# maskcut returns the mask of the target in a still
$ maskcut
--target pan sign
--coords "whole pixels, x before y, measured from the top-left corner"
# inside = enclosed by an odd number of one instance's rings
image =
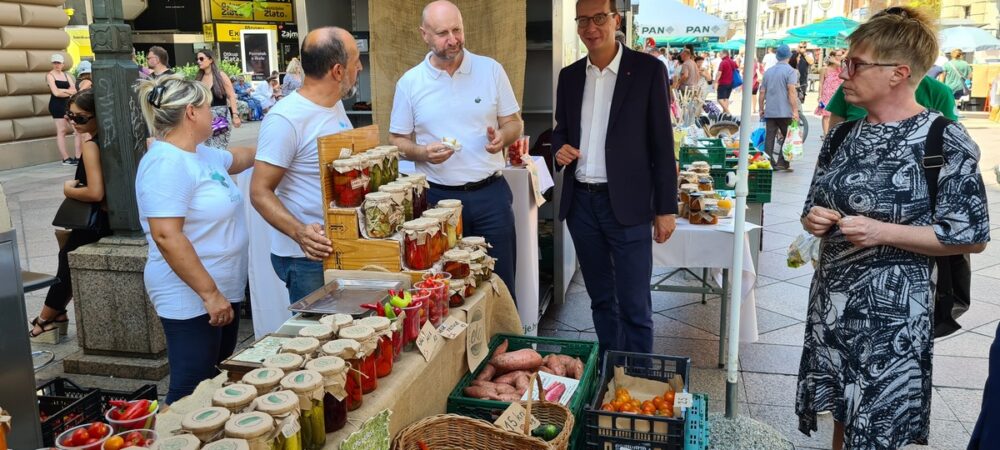
[[[715,25],[688,25],[686,26],[640,26],[639,35],[716,35],[721,31],[719,26]]]

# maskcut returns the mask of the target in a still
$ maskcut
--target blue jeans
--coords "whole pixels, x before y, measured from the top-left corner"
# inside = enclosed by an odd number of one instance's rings
[[[272,265],[277,275],[285,284],[289,293],[289,304],[292,304],[316,290],[320,289],[324,284],[322,262],[314,261],[304,257],[284,257],[271,254]]]
[[[234,318],[231,323],[223,327],[210,326],[208,314],[185,320],[177,320],[160,317],[166,339],[170,378],[168,391],[165,401],[170,404],[192,393],[200,382],[218,375],[217,365],[232,355],[238,338],[240,303],[231,303]]]

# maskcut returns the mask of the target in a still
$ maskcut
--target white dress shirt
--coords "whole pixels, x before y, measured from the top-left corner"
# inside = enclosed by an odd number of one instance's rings
[[[607,183],[606,156],[606,143],[611,105],[615,89],[617,76],[621,60],[622,50],[619,43],[616,55],[609,65],[602,70],[592,64],[588,56],[586,71],[586,78],[582,102],[581,119],[581,152],[576,169],[575,176],[578,181],[586,183]]]

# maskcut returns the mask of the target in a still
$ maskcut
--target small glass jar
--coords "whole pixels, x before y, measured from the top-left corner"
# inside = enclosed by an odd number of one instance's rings
[[[360,325],[370,326],[374,331],[378,340],[378,345],[375,351],[376,369],[377,378],[382,378],[391,374],[395,355],[394,349],[393,336],[394,331],[391,320],[385,317],[375,316],[371,316],[360,319],[356,322]]]
[[[375,147],[375,150],[384,150],[387,154],[388,180],[393,181],[397,180],[399,176],[399,150],[397,146],[393,145],[382,145]]]
[[[704,196],[701,192],[696,192],[689,194],[689,211],[692,215],[696,213],[701,212],[702,208],[702,203]]]
[[[385,155],[381,155],[371,150],[360,155],[365,158],[370,167],[369,192],[377,192],[379,188],[387,182],[388,175],[386,166]]]
[[[491,268],[492,259],[484,251],[476,249],[478,250],[471,251],[470,255],[471,267],[475,267],[477,269],[473,271],[473,275],[478,283],[486,282],[492,275],[492,266]]]
[[[259,368],[250,371],[243,376],[242,380],[243,382],[256,388],[258,396],[263,395],[271,390],[279,384],[281,379],[284,375],[283,371],[279,369],[269,368]]]
[[[359,207],[364,199],[364,195],[368,193],[368,178],[366,164],[367,163],[356,157],[339,159],[332,162],[334,179],[334,202],[336,206],[345,207]]]
[[[404,241],[404,258],[407,268],[411,270],[425,270],[430,268],[437,259],[433,256],[434,237],[439,231],[438,223],[434,220],[426,218],[421,218],[403,223]]]
[[[714,191],[714,179],[710,176],[701,176],[698,180],[698,191]]]
[[[688,171],[692,172],[699,176],[705,175],[709,175],[711,168],[708,162],[704,161],[695,161],[688,166]]]
[[[300,355],[292,353],[280,353],[266,357],[262,363],[263,367],[279,369],[286,373],[299,370],[304,362],[304,357]]]
[[[226,408],[232,413],[239,413],[246,409],[249,404],[258,396],[257,389],[253,386],[243,383],[235,383],[217,389],[214,393],[212,401],[213,406],[217,406]]]
[[[340,430],[346,425],[348,408],[348,400],[345,388],[348,369],[344,360],[334,356],[325,356],[309,361],[306,366],[307,370],[315,371],[322,375],[324,380],[323,388],[324,392],[323,399],[323,414],[324,428],[327,433],[333,433]]]
[[[283,343],[280,349],[280,353],[292,353],[306,357],[312,356],[320,347],[320,343],[318,339],[311,337],[297,337],[288,340]]]
[[[428,319],[434,327],[438,327],[449,314],[449,306],[448,295],[449,297],[448,285],[444,280],[428,279],[414,285],[418,289],[423,289],[431,292],[433,298],[429,313]]]
[[[452,214],[451,210],[440,208],[433,208],[424,211],[422,218],[433,219],[439,223],[439,233],[435,237],[433,250],[436,255],[435,261],[438,259],[450,248],[449,243],[452,236],[455,236],[455,230],[450,221]]]
[[[454,241],[449,240],[449,248],[453,247],[457,245],[457,241],[463,238],[463,225],[462,212],[463,208],[461,200],[455,199],[446,199],[438,202],[436,206],[438,208],[444,208],[452,211],[451,223],[455,230],[456,237]]]
[[[405,220],[413,220],[413,194],[409,183],[402,181],[398,181],[384,184],[379,191],[391,194],[394,202],[401,208],[402,214],[404,220],[400,220],[400,224]]]
[[[252,450],[284,450],[284,445],[277,446],[285,442],[277,437],[273,437],[276,424],[274,418],[263,412],[256,411],[247,413],[233,415],[226,423],[224,429],[227,438],[244,439]],[[178,448],[173,446],[165,447],[166,441],[162,440],[157,443],[159,448]],[[185,435],[178,435],[173,438],[178,438]]]
[[[281,382],[282,388],[294,392],[298,398],[300,413],[301,438],[303,443],[303,450],[320,450],[326,445],[326,433],[324,417],[324,377],[318,372],[311,370],[300,370],[286,375]]]
[[[429,208],[427,195],[429,188],[429,184],[427,181],[426,175],[421,173],[414,173],[405,179],[409,182],[412,190],[413,218],[418,218],[422,217],[423,212]]]
[[[298,333],[298,337],[308,337],[317,339],[321,345],[333,339],[335,332],[334,326],[322,323],[317,325],[311,325],[301,328]]]
[[[298,396],[293,392],[286,390],[279,390],[257,398],[254,402],[254,408],[258,411],[268,414],[275,420],[277,428],[282,431],[278,433],[278,447],[284,450],[307,449],[303,447],[302,432],[302,425],[299,420],[300,408]]]
[[[232,413],[225,407],[214,407],[201,408],[193,411],[184,416],[181,423],[181,429],[189,432],[193,434],[203,443],[211,442],[220,438],[223,436],[225,426]]]
[[[251,450],[248,442],[244,439],[225,438],[206,444],[200,448],[202,450]],[[168,446],[157,447],[164,450],[168,449],[181,450]]]
[[[381,239],[390,237],[395,233],[396,229],[402,221],[402,207],[395,202],[391,194],[384,192],[371,192],[365,196],[363,207],[362,206],[366,233],[368,237],[376,239]]]
[[[693,184],[697,185],[699,177],[698,174],[692,171],[680,171],[678,175],[679,185],[682,186],[685,184]]]
[[[446,252],[443,256],[443,270],[452,275],[452,280],[468,278],[471,274],[470,263],[471,265],[471,256],[469,251],[457,249],[453,249]]]
[[[472,252],[479,250],[488,254],[488,250],[493,247],[486,241],[485,237],[479,236],[465,236],[458,242],[458,248]]]
[[[449,288],[449,308],[456,308],[464,305],[466,297],[466,290],[467,284],[465,279],[452,279]]]
[[[361,346],[357,341],[346,339],[339,339],[325,344],[322,352],[328,356],[341,358],[347,367],[345,373],[344,391],[346,392],[346,399],[348,412],[358,409],[363,403],[362,374],[360,371],[361,361],[357,356]]]
[[[367,394],[376,390],[378,385],[377,380],[378,376],[376,356],[376,352],[378,348],[379,341],[374,329],[369,326],[355,324],[340,331],[341,338],[357,341],[360,345],[360,349],[356,356],[360,359],[360,369],[362,376],[361,384],[363,393]]]
[[[351,325],[354,319],[351,315],[345,314],[334,314],[330,315],[326,315],[320,318],[320,323],[326,325],[331,326],[334,330],[336,337],[336,332],[340,329]]]

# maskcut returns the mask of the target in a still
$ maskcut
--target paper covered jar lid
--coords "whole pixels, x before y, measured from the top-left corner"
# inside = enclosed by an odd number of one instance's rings
[[[262,363],[264,367],[280,369],[285,372],[290,372],[298,369],[302,366],[304,359],[301,355],[293,353],[281,353],[269,356]]]
[[[286,375],[281,381],[282,388],[290,390],[297,393],[305,393],[314,391],[324,386],[324,380],[323,375],[316,371],[312,370],[300,370]]]
[[[299,400],[295,393],[287,390],[281,390],[274,392],[265,394],[259,397],[255,401],[257,410],[263,412],[273,415],[280,415],[288,413],[299,408]]]
[[[288,340],[283,343],[281,347],[281,352],[293,353],[303,355],[311,354],[319,348],[320,344],[319,340],[313,337],[297,337]]]
[[[181,434],[160,439],[155,442],[154,447],[158,450],[196,450],[201,446],[201,441],[195,436],[191,434]]]
[[[315,371],[324,376],[336,375],[342,372],[346,367],[346,363],[342,358],[335,356],[324,356],[310,361],[306,364],[306,369]]]
[[[221,429],[232,415],[228,409],[221,407],[208,407],[195,410],[185,416],[182,421],[181,425],[182,429],[197,433]]]
[[[263,412],[256,411],[254,412],[233,415],[226,423],[225,428],[226,436],[245,439],[252,439],[266,434],[270,432],[274,429],[274,419],[269,415]]]
[[[234,383],[217,389],[213,395],[213,405],[225,407],[233,407],[245,405],[252,401],[257,395],[257,389],[249,384],[239,383]]]
[[[244,375],[242,381],[247,384],[254,386],[272,386],[278,383],[285,374],[282,370],[274,368],[259,368],[251,371]]]
[[[244,439],[230,438],[226,438],[204,445],[201,450],[249,450],[249,443]]]

